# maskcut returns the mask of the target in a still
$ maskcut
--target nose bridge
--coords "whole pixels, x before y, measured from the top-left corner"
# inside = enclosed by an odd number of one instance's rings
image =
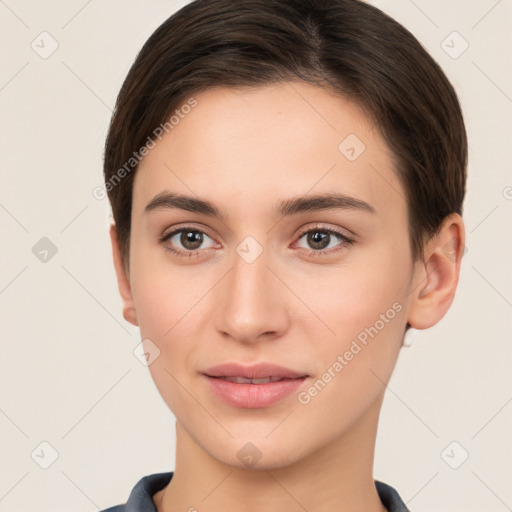
[[[232,256],[232,265],[221,290],[216,316],[217,329],[240,341],[256,341],[262,333],[277,335],[284,326],[286,319],[284,304],[281,299],[281,293],[275,283],[276,278],[266,266],[270,264],[271,253],[267,251],[252,237],[247,237],[236,248]]]

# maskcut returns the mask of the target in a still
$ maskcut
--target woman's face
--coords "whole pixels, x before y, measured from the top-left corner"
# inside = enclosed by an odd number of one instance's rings
[[[197,106],[181,111],[179,121],[143,159],[134,180],[131,233],[130,282],[137,323],[149,352],[160,352],[149,368],[158,390],[190,438],[215,459],[240,467],[257,460],[258,467],[275,468],[295,462],[339,439],[352,439],[376,423],[384,389],[393,369],[403,338],[414,271],[409,246],[405,193],[393,170],[390,154],[378,132],[353,103],[304,83],[283,83],[275,86],[240,89],[215,88],[194,96]],[[173,194],[211,203],[214,207],[207,211],[191,211],[190,202],[161,201],[146,209],[157,195]],[[248,368],[214,372],[211,367],[233,363],[247,368],[263,362],[285,367],[295,375],[268,369],[253,375]],[[230,382],[221,375],[237,375],[298,378],[273,383]],[[353,200],[338,199],[337,206],[317,200],[308,206],[307,199],[317,195],[347,196]],[[214,208],[223,216],[213,215]]]

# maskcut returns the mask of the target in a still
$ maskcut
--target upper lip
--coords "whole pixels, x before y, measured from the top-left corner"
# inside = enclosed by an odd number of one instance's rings
[[[238,363],[226,363],[221,365],[213,366],[201,372],[204,374],[211,377],[243,377],[249,379],[255,379],[271,377],[288,378],[293,378],[308,377],[306,373],[298,371],[271,363],[259,363],[248,367]]]

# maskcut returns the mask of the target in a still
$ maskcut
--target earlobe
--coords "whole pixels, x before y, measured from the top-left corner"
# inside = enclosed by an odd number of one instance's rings
[[[136,311],[133,300],[130,281],[123,263],[121,253],[119,238],[115,224],[111,224],[110,229],[110,235],[112,247],[113,261],[116,273],[119,290],[123,304],[123,316],[127,321],[136,326],[138,326]]]
[[[411,293],[412,297],[408,314],[408,322],[414,329],[425,329],[431,327],[440,321],[447,312],[453,302],[459,277],[461,261],[465,245],[465,232],[462,218],[457,213],[452,213],[444,219],[443,223],[437,234],[428,241],[424,253],[424,260],[416,264]]]

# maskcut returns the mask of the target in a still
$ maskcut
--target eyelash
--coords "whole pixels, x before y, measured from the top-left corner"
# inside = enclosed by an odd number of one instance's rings
[[[297,236],[299,241],[304,235],[313,232],[318,232],[327,233],[340,239],[343,243],[341,248],[335,249],[311,250],[305,249],[309,256],[315,257],[333,253],[343,249],[343,247],[351,245],[354,243],[354,239],[351,238],[337,230],[330,228],[315,227],[306,229],[300,231]],[[191,232],[204,234],[210,236],[205,232],[191,226],[185,226],[166,234],[159,238],[159,242],[163,245],[165,250],[176,255],[184,257],[192,257],[199,256],[202,250],[188,251],[177,249],[165,243],[168,240],[178,233],[185,232]]]

